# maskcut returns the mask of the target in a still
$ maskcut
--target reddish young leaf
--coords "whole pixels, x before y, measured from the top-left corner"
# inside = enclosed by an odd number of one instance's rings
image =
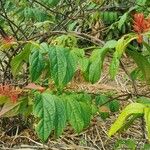
[[[14,42],[15,41],[13,37],[12,36],[8,36],[4,38],[3,37],[2,43],[5,44],[10,44]]]
[[[33,89],[37,90],[41,92],[45,91],[45,88],[39,85],[37,85],[34,83],[30,83],[24,88],[27,89]]]

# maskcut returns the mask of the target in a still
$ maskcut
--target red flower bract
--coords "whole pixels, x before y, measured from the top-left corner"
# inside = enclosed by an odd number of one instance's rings
[[[12,36],[5,36],[7,37],[3,37],[2,42],[4,44],[11,44],[16,41],[15,40]]]
[[[21,93],[22,92],[21,89],[17,89],[13,86],[6,84],[4,85],[0,84],[0,95],[4,96],[9,97],[12,101],[13,102],[15,103],[19,97],[19,96]]]
[[[133,29],[136,33],[137,31],[138,36],[138,40],[137,38],[138,43],[142,43],[143,39],[143,36],[140,34],[145,32],[148,31],[150,28],[150,18],[146,19],[144,18],[144,14],[142,13],[136,13],[135,15],[134,13],[133,20]]]

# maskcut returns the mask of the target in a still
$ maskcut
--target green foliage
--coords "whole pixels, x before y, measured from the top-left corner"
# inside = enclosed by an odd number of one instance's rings
[[[24,63],[26,62],[26,64],[29,60],[28,61],[31,50],[30,47],[31,45],[30,44],[26,44],[23,50],[17,55],[12,59],[11,63],[11,67],[13,75],[15,76],[19,73],[22,68]]]
[[[150,139],[150,128],[149,124],[150,114],[150,99],[148,98],[140,97],[142,98],[137,99],[137,102],[139,103],[133,103],[128,105],[121,113],[118,118],[115,122],[111,127],[108,134],[110,136],[114,135],[115,133],[124,129],[126,129],[132,124],[134,120],[142,116],[143,116],[146,124],[145,125],[147,130],[148,136],[149,141]]]
[[[59,96],[53,95],[47,92],[45,92],[41,94],[40,93],[36,93],[35,97],[35,101],[33,107],[33,109],[34,115],[40,119],[39,123],[36,126],[36,130],[38,135],[42,141],[46,141],[53,129],[56,136],[57,137],[58,137],[62,134],[63,130],[67,124],[66,125],[67,121],[74,129],[77,133],[80,133],[83,129],[89,125],[91,119],[92,113],[91,101],[88,101],[84,96],[80,95],[61,95]]]
[[[127,47],[129,43],[137,38],[137,35],[135,34],[129,34],[122,37],[122,38],[118,40],[115,48],[116,52],[115,50],[112,61],[110,65],[110,74],[112,79],[114,79],[117,73],[119,68],[120,60]]]
[[[115,133],[121,129],[125,128],[126,127],[126,123],[127,119],[133,119],[131,118],[137,115],[142,114],[142,115],[144,114],[144,110],[145,106],[143,104],[137,103],[131,103],[133,104],[129,104],[122,112],[119,116],[117,120],[115,122],[111,127],[108,134],[110,136],[114,135]]]

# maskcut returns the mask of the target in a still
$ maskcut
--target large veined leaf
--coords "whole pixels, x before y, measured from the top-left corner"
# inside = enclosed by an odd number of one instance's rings
[[[96,112],[92,112],[93,107],[91,97],[87,94],[81,93],[83,94],[77,94],[63,95],[62,98],[65,105],[66,113],[67,117],[67,121],[70,123],[77,133],[81,132],[83,128],[86,128],[90,123],[91,118],[97,111],[96,109]]]
[[[81,106],[79,102],[73,98],[70,97],[70,99],[67,99],[67,108],[66,106],[67,110],[67,116],[68,120],[71,125],[75,130],[77,133],[81,132],[83,130],[84,126],[84,120],[82,116],[82,110]]]
[[[66,124],[66,119],[67,121],[65,106],[62,100],[60,99],[55,99],[55,104],[56,110],[54,123],[55,133],[56,137],[59,137],[61,135]]]
[[[118,101],[116,100],[112,100],[114,101],[109,102],[109,107],[111,112],[115,112],[119,111],[119,107],[120,105]]]
[[[111,61],[109,72],[112,79],[114,79],[118,71],[120,62],[119,61],[118,56],[117,58],[117,53],[115,53],[113,57],[112,62]]]
[[[110,136],[114,135],[114,134],[124,126],[128,118],[132,115],[139,114],[143,114],[144,112],[145,105],[138,103],[131,103],[133,104],[129,104],[122,112],[119,116],[117,120],[115,122],[111,127],[108,134]]]
[[[84,121],[84,128],[86,128],[90,123],[92,112],[91,105],[87,103],[83,102],[79,102],[81,106],[82,117]]]
[[[31,54],[30,59],[30,71],[31,79],[32,81],[36,81],[42,73],[43,70],[45,65],[43,56],[40,52],[39,50],[36,50]]]
[[[51,94],[44,93],[42,94],[37,94],[35,98],[35,102],[34,104],[33,111],[35,116],[40,118],[40,120],[36,127],[36,131],[38,135],[42,141],[46,141],[50,134],[54,126],[55,112],[56,111],[55,104],[55,99],[56,97],[51,95]]]
[[[66,55],[67,64],[67,68],[65,77],[63,81],[63,85],[65,85],[69,82],[70,82],[74,75],[77,67],[77,57],[74,52],[70,51],[66,51],[65,55]]]
[[[56,85],[60,88],[61,88],[69,82],[72,78],[76,70],[77,64],[75,54],[70,51],[69,49],[56,46],[57,47],[50,47],[49,52],[50,68],[51,75]]]
[[[150,64],[147,58],[145,57],[141,54],[135,51],[128,50],[128,54],[132,57],[139,68],[142,72],[144,76],[144,77],[148,84],[150,83]]]
[[[63,86],[63,82],[66,75],[67,66],[67,62],[64,52],[64,48],[56,47],[50,47],[49,52],[50,66],[51,64],[50,69],[51,75],[54,81],[57,86],[61,86],[61,87]]]
[[[12,59],[11,63],[11,67],[12,73],[15,77],[16,76],[22,68],[22,67],[24,63],[24,62],[28,62],[31,49],[31,44],[26,44],[22,51]]]
[[[146,107],[144,110],[144,117],[145,121],[148,134],[148,138],[150,142],[150,107]]]
[[[53,129],[54,129],[56,137],[57,137],[61,134],[62,134],[64,128],[66,124],[66,114],[65,107],[62,100],[57,97],[57,96],[47,93],[42,93],[44,94],[37,94],[35,98],[35,101],[33,111],[35,116],[39,118],[40,118],[40,120],[36,127],[36,131],[38,135],[42,141],[46,141],[50,134]]]
[[[92,83],[94,83],[100,79],[102,66],[102,59],[100,54],[100,50],[96,50],[96,52],[95,50],[91,56],[89,70],[89,81]]]

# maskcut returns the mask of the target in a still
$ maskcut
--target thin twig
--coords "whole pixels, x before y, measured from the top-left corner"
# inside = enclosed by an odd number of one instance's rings
[[[134,90],[134,94],[138,95],[138,91],[135,84],[137,84],[135,82],[131,77],[128,71],[121,60],[120,59],[120,63],[121,67],[129,78],[132,84],[132,86]]]

